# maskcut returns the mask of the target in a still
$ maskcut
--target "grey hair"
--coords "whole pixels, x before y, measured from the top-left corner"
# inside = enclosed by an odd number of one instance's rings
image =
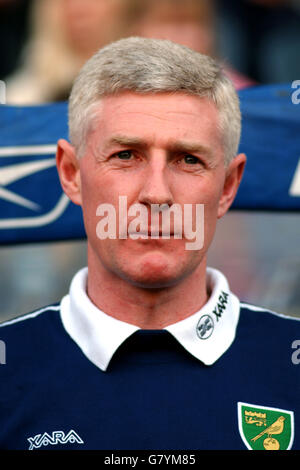
[[[125,91],[131,91],[139,93],[180,92],[207,98],[212,100],[219,111],[219,126],[223,136],[224,159],[226,165],[236,156],[239,144],[241,129],[241,117],[238,96],[230,79],[225,76],[220,65],[212,58],[170,41],[137,37],[129,37],[109,44],[102,48],[90,58],[82,68],[74,82],[69,101],[69,138],[79,158],[84,154],[87,135],[93,121],[96,117],[102,97]]]

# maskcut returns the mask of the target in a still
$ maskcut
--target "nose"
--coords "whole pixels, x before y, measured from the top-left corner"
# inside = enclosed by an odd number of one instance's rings
[[[174,201],[172,193],[169,182],[167,176],[167,170],[166,166],[161,159],[148,165],[143,181],[143,185],[139,195],[139,203],[147,205],[156,204],[162,205],[163,204],[172,205]]]

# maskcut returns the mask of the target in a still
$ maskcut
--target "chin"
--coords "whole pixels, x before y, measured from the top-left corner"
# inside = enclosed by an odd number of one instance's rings
[[[162,289],[174,286],[180,282],[180,279],[175,278],[177,277],[157,276],[148,277],[141,275],[137,275],[135,276],[126,276],[126,281],[130,283],[134,286],[145,289]]]
[[[139,287],[156,289],[174,286],[183,278],[187,275],[186,270],[182,264],[178,262],[178,258],[171,260],[164,256],[152,253],[151,256],[146,256],[141,260],[135,264],[131,264],[129,269],[123,269],[122,277],[131,284]]]

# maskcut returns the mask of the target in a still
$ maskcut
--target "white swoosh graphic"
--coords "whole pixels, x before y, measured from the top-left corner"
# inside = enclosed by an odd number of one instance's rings
[[[50,159],[35,161],[31,162],[12,165],[0,168],[0,185],[4,186],[8,185],[25,177],[53,166],[55,165],[55,159],[49,158]],[[16,193],[6,189],[0,187],[0,198],[35,211],[39,210],[41,206],[34,202],[27,199]]]
[[[55,166],[55,158],[52,158],[30,162],[21,163],[4,167],[0,167],[0,182],[2,189],[0,186],[0,198],[4,199],[22,206],[35,210],[39,209],[39,205],[3,187],[39,171]],[[9,219],[0,219],[0,229],[8,229],[38,227],[46,225],[51,223],[60,217],[60,215],[64,212],[70,201],[68,197],[63,193],[59,199],[55,207],[49,212],[40,216],[32,217]],[[46,155],[55,154],[57,146],[51,144],[47,145],[31,146],[5,147],[0,148],[0,158],[3,157],[34,155]]]
[[[34,211],[36,211],[40,210],[40,206],[37,204],[7,189],[3,188],[0,187],[0,199],[3,199],[13,203],[17,205],[25,207]]]
[[[0,167],[0,185],[6,186],[27,176],[43,170],[56,165],[55,158],[50,158],[48,159],[40,160],[36,161],[21,163],[16,164],[3,167]]]
[[[0,147],[0,157],[7,157],[11,156],[15,157],[18,156],[35,155],[54,154],[56,153],[57,145],[53,144],[49,144],[45,145],[23,146],[4,147]]]
[[[0,229],[28,228],[33,227],[38,227],[46,225],[51,223],[57,219],[64,212],[70,201],[68,197],[63,193],[58,202],[54,208],[48,213],[41,216],[24,218],[12,219],[6,219],[0,220]]]

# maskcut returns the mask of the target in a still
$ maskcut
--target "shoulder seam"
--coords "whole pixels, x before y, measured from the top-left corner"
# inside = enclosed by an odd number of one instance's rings
[[[30,313],[25,314],[19,317],[14,318],[10,320],[8,320],[2,323],[0,323],[0,328],[4,326],[6,326],[20,322],[28,319],[33,318],[49,310],[53,310],[56,311],[60,309],[60,305],[49,305],[51,306],[44,307],[40,309]]]
[[[299,317],[287,315],[280,313],[272,311],[272,310],[257,306],[243,302],[240,302],[240,306],[243,308],[246,308],[250,310],[260,312],[258,311],[265,312],[266,312],[281,318],[289,320],[293,320],[300,321],[300,319]]]

